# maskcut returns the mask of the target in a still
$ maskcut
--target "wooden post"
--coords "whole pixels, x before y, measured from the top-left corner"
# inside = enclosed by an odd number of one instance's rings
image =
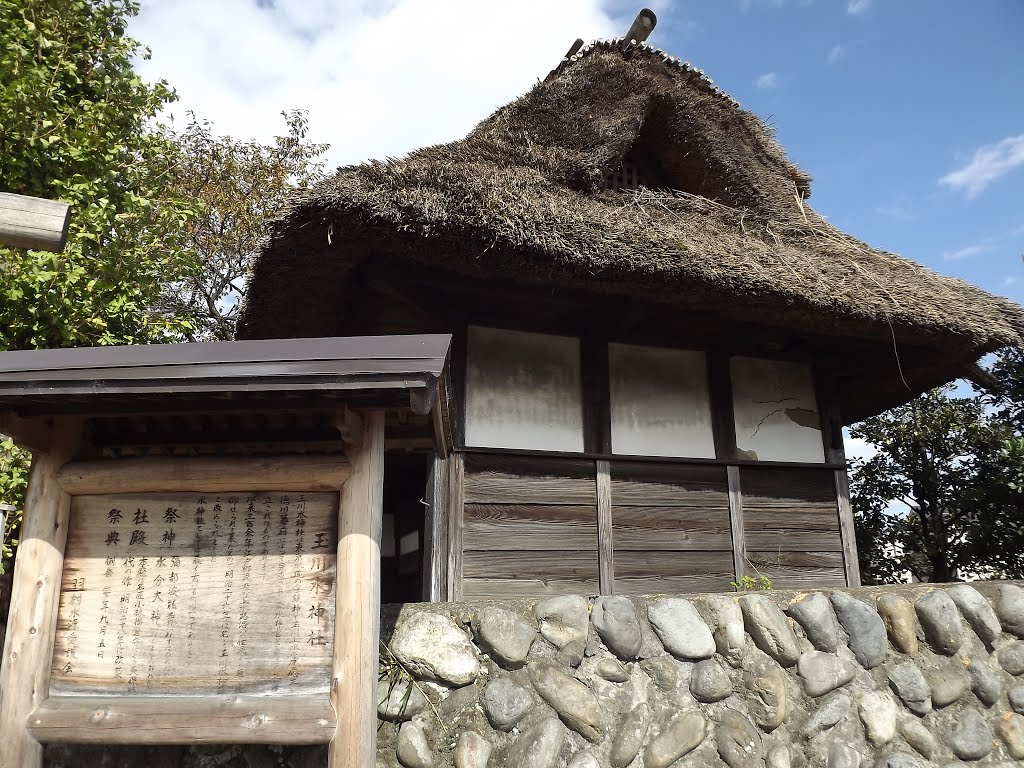
[[[22,248],[29,248],[59,253],[63,251],[65,247],[70,219],[70,206],[63,202],[8,193],[0,193],[0,245]]]
[[[339,509],[339,529],[334,660],[331,687],[331,700],[337,716],[337,727],[329,749],[329,768],[372,768],[376,763],[376,696],[379,654],[380,620],[380,553],[384,460],[384,414],[381,410],[364,414],[359,443],[351,448],[352,473],[342,488]]]
[[[448,498],[449,508],[448,565],[447,569],[448,585],[448,600],[456,602],[461,600],[463,584],[463,537],[464,515],[464,458],[462,453],[452,453],[447,461],[449,465],[448,478],[449,483]]]
[[[610,470],[610,462],[606,460],[596,460],[596,501],[598,540],[599,591],[603,595],[614,595],[614,550]]]
[[[739,466],[729,465],[727,471],[729,510],[735,578],[738,582],[746,573],[746,546]]]
[[[861,580],[853,514],[849,496],[849,486],[847,474],[845,469],[835,469],[835,476],[841,537],[847,586],[856,587],[861,586]]]
[[[424,575],[423,592],[423,600],[431,602],[445,601],[447,594],[448,530],[449,502],[449,494],[448,461],[438,456],[434,456],[428,481],[426,497],[428,514],[423,552],[424,559],[423,570]]]
[[[78,421],[69,420],[59,424],[48,452],[37,453],[33,461],[25,504],[25,511],[15,568],[9,619],[0,674],[0,768],[37,768],[42,766],[42,746],[27,732],[27,718],[48,695],[51,662],[71,498],[56,481],[57,471],[77,448],[81,427]]]

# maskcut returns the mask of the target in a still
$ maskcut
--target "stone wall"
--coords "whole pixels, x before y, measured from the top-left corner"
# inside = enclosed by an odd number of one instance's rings
[[[386,618],[382,668],[378,768],[670,768],[727,765],[731,768],[861,768],[906,768],[968,764],[999,766],[1024,765],[1024,591],[1016,584],[993,583],[798,592],[775,591],[724,595],[583,598],[572,596],[504,603],[407,605]]]

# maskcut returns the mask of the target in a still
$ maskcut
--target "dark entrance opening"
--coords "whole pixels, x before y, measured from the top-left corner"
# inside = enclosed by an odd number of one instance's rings
[[[424,552],[426,509],[424,497],[432,455],[426,452],[388,451],[385,456],[381,545],[381,603],[417,602],[423,599]]]

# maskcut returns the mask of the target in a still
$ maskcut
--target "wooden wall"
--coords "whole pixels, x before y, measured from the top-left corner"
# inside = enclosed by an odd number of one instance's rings
[[[498,597],[539,596],[557,594],[597,594],[598,586],[596,487],[593,461],[527,458],[468,454],[465,458],[464,485],[462,575],[461,598],[466,600]]]
[[[618,594],[646,594],[671,592],[727,591],[734,576],[726,471],[724,466],[620,462],[611,463],[611,507],[614,559],[614,591]]]
[[[750,466],[728,469],[726,464],[582,459],[465,452],[461,509],[450,509],[463,544],[455,556],[460,565],[452,570],[456,583],[450,599],[490,599],[572,593],[642,594],[729,591],[737,575],[767,576],[778,589],[847,584],[834,469],[811,467],[787,468]],[[598,469],[609,465],[608,537],[599,540]],[[611,577],[602,591],[598,575],[604,567]],[[744,534],[740,542],[733,536],[733,527]]]
[[[847,585],[834,471],[826,468],[769,468],[745,466],[739,470],[748,576],[766,575],[776,588],[798,588]]]

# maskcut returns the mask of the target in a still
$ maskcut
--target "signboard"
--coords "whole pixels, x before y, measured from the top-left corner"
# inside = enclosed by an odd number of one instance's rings
[[[138,494],[73,496],[51,672],[50,695],[327,693],[330,679],[333,651],[337,545],[338,493],[243,492]]]

